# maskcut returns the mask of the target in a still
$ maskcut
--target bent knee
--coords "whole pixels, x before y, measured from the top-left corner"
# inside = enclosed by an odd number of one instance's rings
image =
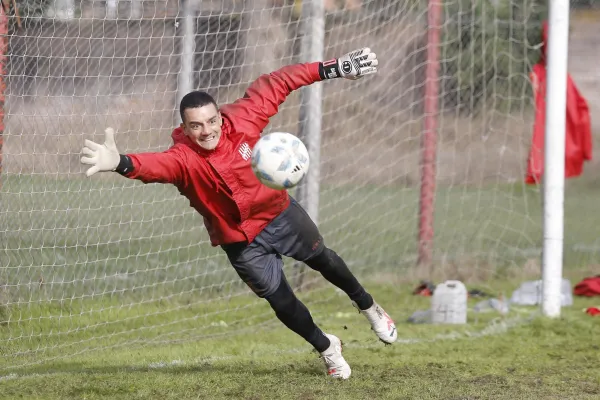
[[[312,269],[319,271],[325,269],[334,265],[337,258],[339,258],[338,254],[334,251],[327,247],[324,247],[322,251],[304,262]]]
[[[291,288],[285,279],[282,278],[278,288],[272,293],[264,297],[271,306],[276,312],[280,312],[284,310],[289,310],[295,307],[297,299]]]

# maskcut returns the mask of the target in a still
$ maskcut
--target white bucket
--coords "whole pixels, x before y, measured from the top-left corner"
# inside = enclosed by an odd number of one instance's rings
[[[445,324],[465,324],[467,321],[467,303],[468,293],[466,287],[462,282],[454,280],[449,280],[436,286],[435,290],[432,297],[432,323]]]

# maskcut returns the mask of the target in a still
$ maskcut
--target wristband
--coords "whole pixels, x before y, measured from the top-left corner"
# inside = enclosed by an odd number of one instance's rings
[[[119,164],[114,171],[122,175],[125,175],[133,171],[134,167],[133,163],[130,157],[126,155],[120,155],[120,160]]]
[[[322,80],[329,79],[337,78],[341,77],[340,71],[338,65],[338,59],[333,59],[328,61],[322,62],[319,65],[319,74]]]

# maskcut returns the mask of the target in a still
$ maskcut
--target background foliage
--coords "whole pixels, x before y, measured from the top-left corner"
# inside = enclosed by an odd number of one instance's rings
[[[444,20],[441,53],[442,99],[444,108],[458,109],[464,113],[476,113],[485,105],[492,108],[500,108],[506,111],[523,107],[523,99],[528,99],[531,91],[528,75],[539,56],[539,46],[541,39],[541,25],[547,14],[547,8],[544,2],[537,0],[512,1],[508,0],[498,0],[495,4],[487,0],[460,0],[444,2]]]

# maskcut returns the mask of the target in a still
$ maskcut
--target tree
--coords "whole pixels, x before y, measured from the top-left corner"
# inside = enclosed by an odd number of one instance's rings
[[[545,4],[538,0],[526,0],[518,2],[509,0],[497,0],[493,3],[489,0],[459,0],[455,2],[444,2],[446,19],[442,31],[441,67],[443,106],[450,108],[458,108],[465,113],[475,113],[485,104],[506,110],[522,106],[522,97],[532,94],[528,76],[533,64],[537,62],[539,55],[538,45],[541,40],[541,24],[547,13]]]

